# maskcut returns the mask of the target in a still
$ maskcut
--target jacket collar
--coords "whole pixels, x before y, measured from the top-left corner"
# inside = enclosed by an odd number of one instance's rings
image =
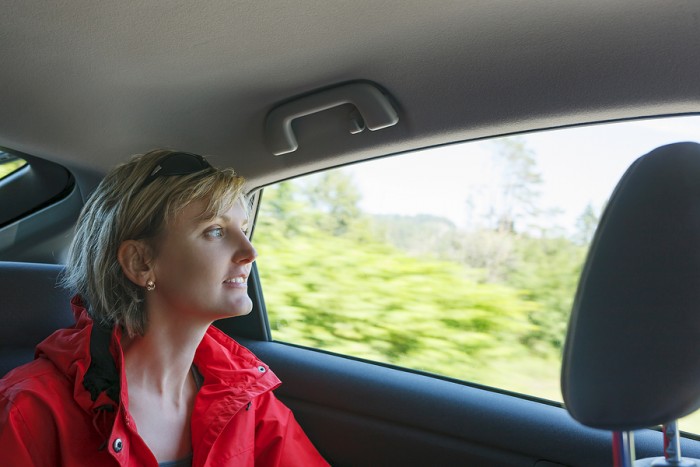
[[[110,351],[110,343],[112,342],[113,334],[111,330],[97,324],[93,324],[90,335],[90,365],[83,378],[83,387],[89,391],[92,402],[96,401],[103,392],[117,405],[120,399],[120,374],[115,363],[115,359]]]
[[[110,412],[121,403],[128,411],[128,401],[121,343],[121,330],[119,326],[109,329],[99,325],[89,315],[80,296],[76,295],[71,302],[76,321],[73,327],[57,331],[37,346],[36,356],[48,359],[74,383],[74,397],[77,403],[87,411],[93,413],[97,410],[109,407]],[[249,401],[254,397],[279,386],[280,380],[256,356],[214,326],[210,326],[195,353],[194,363],[204,378],[204,383],[199,392],[219,398],[234,395],[236,399]]]

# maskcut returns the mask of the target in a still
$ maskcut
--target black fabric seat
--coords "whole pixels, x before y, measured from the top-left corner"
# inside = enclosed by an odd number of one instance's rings
[[[57,265],[8,262],[0,262],[0,318],[2,322],[0,329],[0,378],[10,370],[33,359],[35,346],[45,338],[58,329],[73,325],[74,319],[69,302],[70,297],[67,291],[57,286],[57,279],[62,267]]]

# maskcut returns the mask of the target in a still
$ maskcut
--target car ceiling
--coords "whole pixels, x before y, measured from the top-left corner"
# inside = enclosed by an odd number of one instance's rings
[[[697,111],[700,107],[700,2],[686,1],[479,1],[229,1],[135,0],[123,3],[106,0],[37,1],[5,0],[0,14],[0,58],[3,70],[0,80],[0,146],[57,161],[74,171],[85,188],[116,162],[156,147],[170,147],[214,156],[214,164],[234,167],[249,179],[252,187],[328,166],[447,142],[578,123]],[[280,157],[272,155],[265,144],[263,128],[266,114],[280,102],[332,85],[359,80],[372,81],[390,95],[399,113],[399,124],[383,130],[350,135],[346,122],[348,109],[341,108],[295,122],[300,150]]]

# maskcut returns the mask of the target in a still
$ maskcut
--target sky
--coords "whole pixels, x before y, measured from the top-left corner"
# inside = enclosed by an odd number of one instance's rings
[[[620,178],[634,160],[661,145],[682,141],[700,141],[700,116],[691,116],[602,124],[539,132],[518,137],[535,156],[537,168],[541,175],[539,207],[547,210],[557,208],[561,213],[543,217],[539,221],[547,227],[558,227],[570,233],[574,233],[576,220],[589,203],[599,212]],[[376,214],[398,214],[407,215],[430,214],[448,218],[458,226],[468,227],[481,219],[488,208],[498,204],[499,191],[494,185],[498,171],[494,156],[496,145],[490,141],[455,144],[358,164],[341,169],[351,174],[362,195],[361,206],[364,211]],[[468,207],[467,200],[472,199],[472,209]]]

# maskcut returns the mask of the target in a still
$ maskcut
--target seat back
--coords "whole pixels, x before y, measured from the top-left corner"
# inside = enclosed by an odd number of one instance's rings
[[[62,267],[57,265],[9,262],[0,262],[0,318],[3,322],[0,326],[0,378],[10,370],[33,359],[35,346],[56,330],[74,324],[74,319],[69,302],[70,297],[67,291],[57,286],[57,280]]]

